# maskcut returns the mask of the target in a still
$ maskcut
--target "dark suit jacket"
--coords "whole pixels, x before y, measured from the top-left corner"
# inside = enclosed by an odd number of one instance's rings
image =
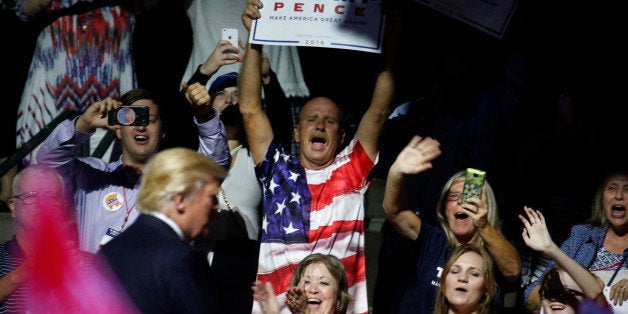
[[[151,215],[142,214],[129,228],[102,247],[98,254],[104,256],[110,267],[138,309],[143,313],[222,313],[210,275],[209,265],[203,254],[191,245],[182,241],[170,226],[161,220]]]

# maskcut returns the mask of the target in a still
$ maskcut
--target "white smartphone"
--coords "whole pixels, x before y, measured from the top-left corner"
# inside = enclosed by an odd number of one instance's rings
[[[221,39],[229,41],[232,45],[239,49],[238,40],[238,29],[232,28],[223,28],[222,31],[222,35]]]

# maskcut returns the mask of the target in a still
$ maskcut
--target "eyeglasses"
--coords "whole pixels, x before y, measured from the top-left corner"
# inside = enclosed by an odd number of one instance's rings
[[[461,192],[451,192],[447,194],[447,200],[450,201],[457,201],[461,198],[462,194]]]
[[[51,193],[47,193],[41,194],[37,192],[27,192],[16,195],[10,197],[12,198],[16,198],[20,200],[23,204],[28,205],[32,205],[36,203],[41,199],[45,199],[50,201],[54,201],[56,203],[64,203],[63,199],[57,195]]]

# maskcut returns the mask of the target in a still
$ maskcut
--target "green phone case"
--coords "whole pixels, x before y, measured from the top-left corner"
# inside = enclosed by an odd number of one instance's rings
[[[476,197],[481,199],[482,191],[486,174],[486,172],[484,171],[472,168],[467,168],[465,178],[461,203],[465,203],[468,198]]]

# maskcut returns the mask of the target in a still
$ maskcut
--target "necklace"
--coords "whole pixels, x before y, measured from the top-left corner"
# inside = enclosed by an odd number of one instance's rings
[[[225,193],[224,189],[221,186],[221,193],[223,200],[224,201],[226,206],[229,211],[232,211],[232,209],[228,200]]]

